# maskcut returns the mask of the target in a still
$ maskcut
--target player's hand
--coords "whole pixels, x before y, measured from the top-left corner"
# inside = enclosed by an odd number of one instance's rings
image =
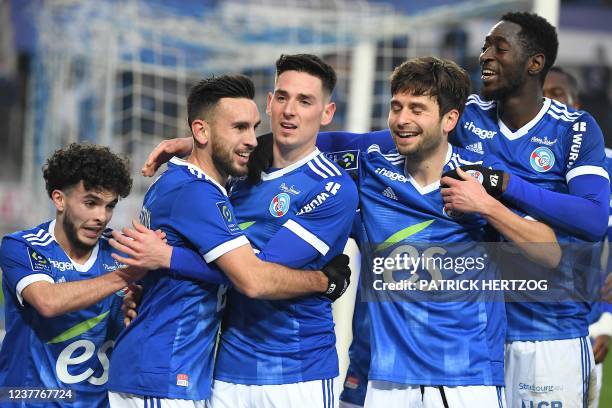
[[[499,170],[493,170],[481,165],[467,165],[459,167],[461,168],[459,169],[467,173],[479,181],[483,186],[488,194],[496,198],[498,198],[503,192],[503,188],[505,173]],[[441,177],[449,177],[458,180],[463,180],[456,168],[455,170],[446,171]],[[446,184],[441,182],[442,185]]]
[[[113,252],[112,257],[118,261],[127,265],[150,270],[170,267],[172,251],[172,247],[166,244],[157,232],[147,228],[136,220],[132,221],[134,229],[126,227],[122,229],[123,234],[117,231],[112,232],[113,238],[109,240],[111,246],[127,255],[129,259]]]
[[[335,257],[327,264],[322,268],[322,272],[328,277],[327,291],[323,294],[333,302],[334,301],[344,294],[350,283],[351,270],[349,266],[350,258],[344,254],[340,254]]]
[[[124,326],[127,327],[137,315],[137,308],[140,303],[141,298],[142,294],[142,285],[128,285],[128,291],[124,297],[121,309],[123,313],[124,317]]]
[[[456,212],[463,213],[484,213],[493,199],[478,180],[470,174],[457,167],[456,172],[458,179],[448,176],[443,176],[441,180],[441,192],[443,200],[445,204],[445,211],[448,213]]]
[[[178,138],[166,140],[159,143],[149,155],[141,171],[142,175],[146,177],[152,177],[162,164],[166,163],[174,156],[185,156],[191,152],[193,147],[193,140],[190,136],[183,138]]]
[[[268,133],[257,137],[257,145],[253,152],[250,155],[248,163],[248,173],[247,177],[249,182],[252,184],[257,184],[261,179],[261,173],[272,165],[273,157],[273,133]]]
[[[610,336],[605,335],[601,335],[596,337],[593,344],[593,352],[596,364],[602,363],[605,359],[609,350]]]
[[[612,273],[607,276],[607,277],[605,282],[601,290],[601,292],[602,300],[608,303],[612,303]]]

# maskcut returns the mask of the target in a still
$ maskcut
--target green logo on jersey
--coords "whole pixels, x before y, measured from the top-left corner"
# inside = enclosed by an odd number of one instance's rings
[[[241,230],[245,230],[254,224],[255,224],[255,221],[249,221],[241,223],[238,225]]]
[[[71,339],[75,337],[79,336],[94,327],[107,317],[109,311],[106,311],[98,316],[91,318],[72,327],[50,340],[47,344],[54,344],[63,342]]]
[[[408,227],[401,230],[395,233],[390,236],[382,243],[377,246],[376,251],[381,251],[413,235],[414,235],[428,227],[435,220],[428,220]]]

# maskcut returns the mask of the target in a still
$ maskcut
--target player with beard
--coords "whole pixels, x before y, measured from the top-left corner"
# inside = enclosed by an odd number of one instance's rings
[[[341,295],[348,282],[348,262],[338,267],[332,258],[341,251],[333,248],[326,259],[303,272],[260,260],[255,254],[235,215],[225,187],[229,176],[239,177],[246,174],[249,157],[256,145],[255,130],[260,122],[259,112],[253,100],[254,84],[244,76],[226,75],[205,79],[192,88],[188,98],[188,118],[194,141],[194,150],[185,160],[174,158],[169,162],[169,168],[153,184],[146,193],[141,212],[141,221],[145,227],[166,231],[169,245],[160,250],[165,270],[151,271],[143,281],[143,294],[138,316],[119,337],[111,362],[109,385],[111,407],[169,406],[178,407],[203,407],[210,396],[215,345],[222,311],[226,303],[227,280],[219,270],[225,273],[233,285],[236,297],[248,298],[282,299],[310,295],[321,295],[306,297],[329,307],[330,301]],[[176,273],[185,268],[181,256],[187,249],[194,250],[206,261],[203,265],[197,266],[193,279]],[[148,246],[139,240],[147,238],[147,234],[126,229],[133,241],[115,234],[115,245],[129,255],[134,255],[133,244]],[[286,247],[268,250],[260,241],[254,240],[264,259],[286,259]],[[262,211],[271,216],[288,210],[282,203],[266,204]],[[234,366],[240,372],[257,368],[256,363]],[[207,282],[202,282],[202,270],[217,270],[217,275],[208,275]],[[265,348],[268,343],[263,335],[256,344]],[[130,265],[140,259],[118,258]],[[321,382],[315,385],[322,405]],[[290,241],[284,236],[280,240],[286,244]],[[228,392],[226,399],[235,396]]]
[[[0,386],[16,390],[37,388],[57,391],[43,398],[42,394],[29,394],[29,399],[23,399],[25,394],[14,399],[15,406],[42,407],[106,407],[108,403],[107,395],[108,361],[115,339],[121,327],[121,297],[114,294],[142,276],[140,271],[123,269],[110,255],[115,251],[108,243],[109,230],[105,228],[110,221],[119,198],[129,195],[132,183],[127,162],[104,147],[84,144],[73,144],[66,148],[55,152],[47,161],[43,171],[47,191],[56,209],[55,219],[28,230],[16,232],[4,237],[0,249],[0,263],[3,273],[3,289],[6,301],[6,322],[7,332],[0,353]]]

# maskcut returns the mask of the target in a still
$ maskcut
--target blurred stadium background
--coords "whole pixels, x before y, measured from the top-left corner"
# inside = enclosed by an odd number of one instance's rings
[[[131,195],[118,206],[111,226],[124,226],[137,214],[144,192],[152,180],[139,177],[139,170],[151,149],[161,140],[187,134],[185,98],[189,88],[199,78],[214,73],[241,72],[255,81],[260,110],[263,116],[266,92],[273,88],[274,74],[273,63],[280,53],[308,52],[320,55],[336,68],[339,80],[334,96],[338,107],[332,129],[363,131],[385,128],[389,94],[387,79],[393,68],[408,57],[431,54],[453,59],[470,71],[476,86],[479,82],[477,58],[486,32],[505,11],[537,11],[559,28],[560,50],[557,64],[578,76],[584,108],[594,114],[605,132],[607,145],[612,147],[611,68],[607,57],[612,54],[612,0],[479,0],[475,1],[437,0],[181,0],[0,0],[0,183],[0,233],[5,233],[35,225],[53,214],[43,186],[40,169],[47,155],[71,142],[87,140],[105,145],[130,157],[136,184]],[[345,349],[350,339],[351,299],[348,295],[337,307],[341,360],[346,364]],[[612,407],[612,362],[604,379],[602,407]],[[264,118],[263,132],[269,128]]]

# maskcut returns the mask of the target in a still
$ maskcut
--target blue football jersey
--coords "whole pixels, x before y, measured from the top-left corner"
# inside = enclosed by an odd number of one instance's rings
[[[594,119],[588,113],[571,109],[556,101],[544,97],[543,109],[528,123],[518,130],[510,130],[497,116],[497,104],[493,101],[483,101],[476,95],[471,95],[468,99],[465,110],[452,136],[453,141],[469,150],[498,158],[510,172],[537,186],[560,193],[568,193],[567,183],[574,177],[590,174],[607,177],[603,140],[600,129]],[[552,302],[511,302],[507,303],[508,327],[508,340],[533,341],[576,338],[587,335],[587,316],[590,310],[590,302],[570,300]],[[576,255],[572,250],[565,251],[556,275],[559,282],[566,283],[566,300],[574,297],[572,282],[581,280],[580,272],[585,269],[572,267],[578,262],[574,258],[585,254]],[[503,275],[508,278],[516,277],[516,271],[538,270],[538,265],[514,258],[515,262],[500,262]],[[562,244],[580,244],[585,242],[555,228],[558,241]],[[596,263],[597,249],[592,250],[592,263]]]
[[[215,369],[215,379],[238,384],[284,384],[330,378],[338,375],[336,344],[330,301],[322,296],[310,296],[289,300],[261,300],[251,299],[234,290],[230,289]],[[346,173],[317,150],[292,165],[263,174],[261,183],[252,185],[244,180],[237,181],[231,188],[231,199],[241,226],[255,248],[262,250],[268,241],[283,227],[295,234],[294,240],[304,240],[315,249],[313,258],[300,265],[301,269],[318,270],[342,251],[347,241],[358,200],[355,184]],[[291,251],[291,242],[287,242],[287,251]]]
[[[226,287],[177,278],[167,271],[152,271],[143,280],[143,294],[138,316],[120,336],[111,363],[109,390],[162,398],[197,400],[207,400],[211,392],[214,347],[220,321],[220,313],[224,305]],[[161,175],[146,193],[141,214],[141,221],[152,230],[160,228],[167,234],[168,244],[190,248],[200,253],[206,262],[210,263],[231,250],[249,243],[237,224],[225,188],[206,175],[200,168],[174,157],[169,163],[168,170]]]
[[[395,292],[391,289],[381,289],[381,283],[401,283],[414,277],[425,281],[442,279],[447,281],[461,279],[479,281],[499,279],[495,264],[488,261],[486,248],[480,243],[498,240],[498,234],[487,226],[486,220],[475,214],[446,214],[438,182],[422,187],[404,171],[404,157],[394,152],[382,154],[378,146],[373,145],[366,152],[362,151],[359,169],[359,189],[361,213],[372,255],[376,259],[391,259],[406,253],[413,261],[419,258],[444,259],[444,267],[437,266],[421,268],[415,276],[403,268],[367,273],[363,276],[365,288],[370,291],[369,308],[371,331],[372,353],[369,379],[417,385],[441,385],[456,386],[479,385],[503,385],[504,336],[506,323],[502,292],[468,291],[456,293],[446,298],[440,293],[411,290]],[[449,145],[444,172],[463,164],[482,163],[482,158],[470,152]],[[470,268],[458,268],[469,257],[473,258]]]
[[[88,261],[84,264],[77,264],[70,259],[54,238],[55,221],[50,221],[29,230],[21,231],[5,236],[0,247],[0,264],[3,274],[3,288],[5,299],[6,333],[0,353],[0,386],[15,388],[71,389],[75,402],[28,402],[29,407],[108,407],[107,386],[110,354],[114,345],[114,341],[122,326],[122,315],[120,311],[122,291],[110,296],[87,308],[46,319],[23,299],[21,293],[28,285],[38,281],[56,283],[80,281],[95,278],[118,268],[120,264],[111,257],[113,250],[107,241],[110,230],[106,231],[95,247]]]

